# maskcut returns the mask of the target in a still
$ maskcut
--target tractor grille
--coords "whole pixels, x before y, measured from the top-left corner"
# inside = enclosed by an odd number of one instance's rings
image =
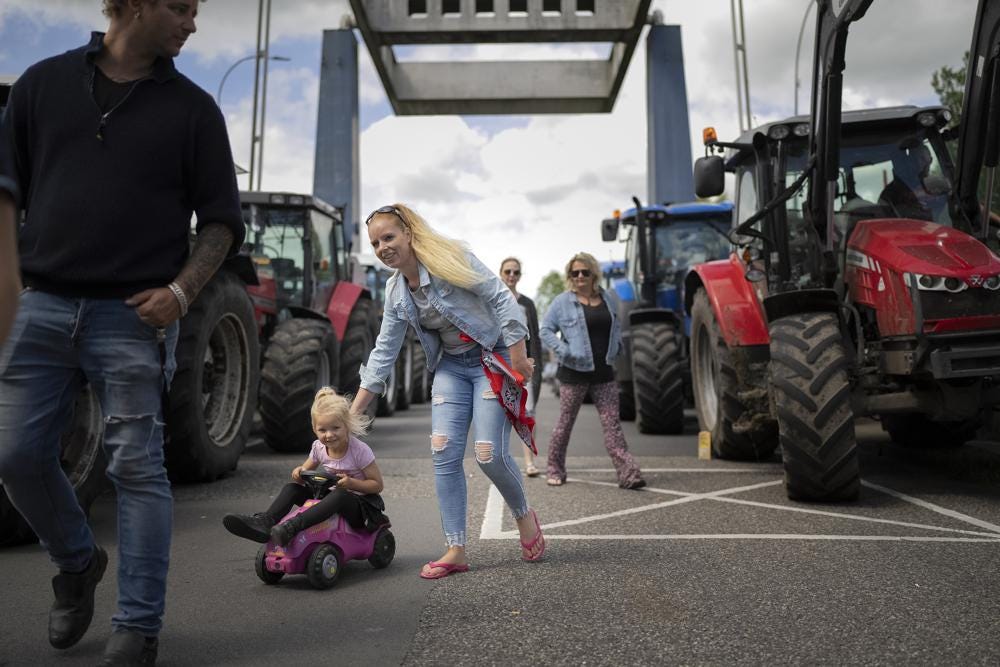
[[[993,291],[982,288],[969,288],[957,293],[953,293],[942,291],[928,292],[924,291],[918,292],[920,296],[923,317],[925,321],[964,317],[969,317],[989,315],[1000,315],[1000,290]]]

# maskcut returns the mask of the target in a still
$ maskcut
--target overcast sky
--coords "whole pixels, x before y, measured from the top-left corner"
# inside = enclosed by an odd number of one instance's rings
[[[575,251],[586,250],[601,260],[622,257],[624,245],[601,243],[598,222],[616,208],[627,208],[632,194],[646,200],[645,37],[640,40],[612,114],[493,117],[395,117],[359,35],[361,98],[361,212],[391,201],[405,201],[422,213],[439,232],[467,241],[477,255],[492,267],[510,253],[524,259],[523,291],[532,296],[544,273],[562,266]],[[845,75],[844,108],[938,103],[930,85],[931,73],[942,65],[957,66],[970,41],[976,0],[876,0],[865,18],[852,29]],[[292,58],[288,63],[273,63],[270,70],[263,189],[309,192],[312,186],[321,30],[338,28],[349,9],[347,0],[273,0],[271,53]],[[662,11],[665,24],[681,24],[694,158],[702,154],[701,128],[715,125],[721,138],[734,138],[738,131],[729,0],[654,0],[652,7]],[[791,115],[794,105],[794,58],[800,25],[809,0],[744,0],[752,111],[757,123]],[[17,75],[34,61],[85,44],[89,31],[106,29],[100,0],[0,0],[0,74]],[[256,0],[210,0],[201,6],[197,32],[177,60],[177,67],[214,96],[229,65],[255,49],[257,11]],[[253,64],[246,61],[226,79],[222,100],[237,164],[249,164]],[[811,23],[806,29],[800,58],[800,112],[808,111],[809,62],[812,52]],[[497,51],[479,47],[462,55],[475,58],[497,57]],[[586,47],[568,49],[566,57],[587,53]]]

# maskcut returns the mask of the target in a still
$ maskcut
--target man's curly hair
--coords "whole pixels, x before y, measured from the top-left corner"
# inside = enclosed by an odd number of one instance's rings
[[[127,4],[127,0],[103,0],[103,14],[109,18],[112,18],[121,15]]]

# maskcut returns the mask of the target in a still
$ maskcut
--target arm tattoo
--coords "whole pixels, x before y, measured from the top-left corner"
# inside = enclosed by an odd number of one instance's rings
[[[229,252],[234,237],[232,231],[223,224],[215,223],[209,223],[198,234],[190,256],[176,279],[177,284],[182,288],[189,301],[193,302],[200,291],[218,269]]]

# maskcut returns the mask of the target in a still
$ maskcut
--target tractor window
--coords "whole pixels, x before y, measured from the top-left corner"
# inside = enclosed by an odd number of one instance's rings
[[[743,168],[738,177],[737,210],[737,215],[736,222],[741,223],[758,211],[758,199],[755,185],[753,165],[751,164]]]
[[[312,228],[312,255],[314,274],[318,289],[331,285],[336,282],[337,274],[337,267],[334,263],[331,251],[334,223],[333,219],[316,210],[310,210],[310,217]]]
[[[304,301],[304,233],[305,211],[300,209],[271,209],[258,207],[258,223],[262,227],[255,235],[255,253],[268,259],[274,274],[279,306],[292,303],[301,305]]]
[[[722,216],[696,221],[684,221],[658,226],[656,231],[657,253],[657,282],[673,283],[675,279],[682,280],[689,268],[699,263],[725,258],[729,255],[730,244],[724,234],[731,224],[731,215]]]

